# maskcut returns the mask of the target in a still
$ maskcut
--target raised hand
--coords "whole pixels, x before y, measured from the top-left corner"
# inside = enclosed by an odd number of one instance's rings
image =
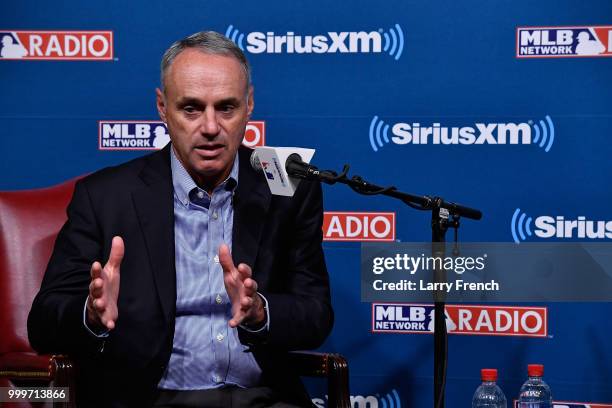
[[[219,247],[219,260],[223,270],[224,276],[224,284],[232,305],[232,317],[229,322],[230,327],[235,327],[239,325],[255,325],[260,324],[264,321],[266,317],[261,297],[257,293],[257,282],[251,278],[252,274],[251,268],[243,262],[236,267],[231,256],[228,246],[224,244]]]
[[[104,328],[110,330],[114,329],[118,316],[118,309],[117,305],[120,283],[120,266],[124,255],[125,249],[123,239],[116,235],[112,240],[110,255],[104,267],[97,261],[92,264],[90,273],[91,275],[91,281],[89,287],[89,296],[87,302],[87,316],[88,324],[100,328]]]

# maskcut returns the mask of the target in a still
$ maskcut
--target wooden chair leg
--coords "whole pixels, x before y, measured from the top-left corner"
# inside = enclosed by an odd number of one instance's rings
[[[72,362],[68,357],[61,355],[53,355],[50,360],[50,373],[53,387],[68,387],[69,402],[60,402],[54,403],[54,408],[71,408],[76,406],[75,401],[75,369]]]
[[[321,377],[327,379],[327,384],[328,406],[336,408],[351,408],[350,399],[348,363],[344,357],[338,354],[334,354],[300,351],[289,353],[292,367],[295,367],[299,375],[313,377]]]

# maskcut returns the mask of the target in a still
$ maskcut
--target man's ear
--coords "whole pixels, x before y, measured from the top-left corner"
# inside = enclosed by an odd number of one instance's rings
[[[252,85],[250,85],[249,88],[247,98],[247,113],[249,120],[250,118],[254,108],[254,89]]]
[[[158,88],[156,88],[156,104],[159,116],[164,123],[167,123],[166,118],[166,107],[165,96],[163,92]]]

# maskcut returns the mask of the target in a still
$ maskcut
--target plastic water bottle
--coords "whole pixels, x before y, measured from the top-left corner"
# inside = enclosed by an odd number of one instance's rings
[[[497,369],[481,369],[481,375],[482,383],[475,391],[472,402],[472,408],[507,408],[507,403],[505,395],[496,383],[497,377]]]
[[[543,380],[544,366],[539,364],[530,364],[528,367],[528,380],[523,385],[520,390],[518,408],[553,408],[552,396],[550,388]]]

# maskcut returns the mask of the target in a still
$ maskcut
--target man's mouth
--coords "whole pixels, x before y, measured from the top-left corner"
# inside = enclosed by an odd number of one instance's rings
[[[207,144],[205,145],[200,145],[195,147],[195,150],[201,155],[207,157],[213,157],[221,153],[221,152],[224,148],[224,144]]]

